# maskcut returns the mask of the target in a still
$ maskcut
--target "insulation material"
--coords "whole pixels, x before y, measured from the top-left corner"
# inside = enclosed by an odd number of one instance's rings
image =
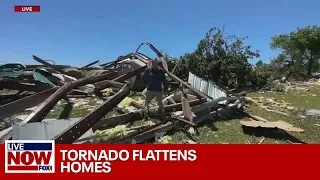
[[[121,101],[120,104],[122,107],[127,107],[131,105],[131,102],[135,101],[133,98],[127,97]]]

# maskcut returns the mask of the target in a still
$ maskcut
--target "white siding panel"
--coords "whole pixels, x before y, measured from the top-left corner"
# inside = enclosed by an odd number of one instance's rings
[[[215,99],[222,97],[227,97],[227,93],[213,82],[214,81],[208,81],[201,78],[195,75],[190,72],[189,73],[188,82],[191,86],[209,96]]]

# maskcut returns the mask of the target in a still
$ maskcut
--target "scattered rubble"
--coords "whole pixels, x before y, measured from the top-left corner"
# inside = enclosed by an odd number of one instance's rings
[[[274,81],[271,87],[267,88],[265,88],[261,91],[276,91],[287,92],[285,93],[292,91],[309,91],[316,86],[320,86],[320,79],[313,78],[306,82],[304,81],[294,81],[288,82],[290,81],[276,80]]]
[[[293,106],[289,103],[286,102],[282,100],[282,102],[276,102],[274,98],[256,97],[255,98],[245,97],[245,98],[247,101],[255,104],[261,108],[268,110],[266,111],[271,111],[277,113],[285,115],[287,115],[287,113],[281,112],[280,113],[279,109],[285,111],[296,111],[297,109],[297,108]]]
[[[25,65],[21,63],[4,64],[0,66],[0,92],[1,97],[0,114],[0,140],[2,144],[6,139],[52,139],[61,144],[74,143],[146,143],[153,139],[157,143],[167,144],[173,141],[168,132],[175,130],[183,130],[191,136],[196,135],[196,127],[204,121],[214,119],[218,117],[230,117],[244,113],[245,104],[244,100],[252,102],[269,111],[287,116],[291,115],[279,110],[296,110],[290,104],[283,102],[277,102],[273,99],[241,97],[226,91],[222,97],[213,98],[173,74],[177,64],[164,61],[162,54],[151,43],[142,43],[136,52],[120,57],[115,61],[103,64],[98,60],[79,68],[62,65],[51,64],[47,61],[36,56],[32,58],[43,65]],[[151,58],[137,51],[144,44],[149,46],[158,56],[167,75],[171,79],[169,91],[163,98],[165,113],[163,117],[156,113],[158,107],[156,103],[152,102],[151,111],[151,120],[144,119],[144,86],[141,80],[141,74],[149,65]],[[260,117],[246,114],[251,121],[239,121],[244,126],[270,128],[278,128],[288,131],[303,132],[303,130],[282,121],[270,122]],[[60,117],[49,121],[45,117],[51,112],[55,112],[57,104],[68,118],[68,105],[72,108],[81,108],[86,109],[84,116],[73,119]],[[60,120],[62,124],[55,132],[47,133],[46,123]],[[309,83],[302,85],[308,88],[320,82]],[[197,144],[194,140],[187,139],[184,143]],[[289,86],[298,89],[297,83]],[[53,127],[55,123],[51,123],[49,130]],[[38,131],[45,134],[40,137]],[[99,67],[91,67],[97,63]],[[135,123],[140,120],[140,125]],[[259,141],[260,145],[264,138]]]

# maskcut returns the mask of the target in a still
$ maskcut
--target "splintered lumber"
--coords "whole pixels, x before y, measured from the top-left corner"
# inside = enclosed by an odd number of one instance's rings
[[[163,97],[162,103],[164,104],[168,104],[168,101],[172,103],[173,100],[173,102],[175,101],[171,98],[175,96],[175,94],[172,94],[168,96],[164,98]],[[173,103],[174,104],[177,102]]]
[[[229,101],[233,101],[234,99],[234,101],[238,99],[237,97],[220,97],[220,98],[207,102],[205,102],[197,106],[191,108],[191,110],[195,113],[196,113],[209,109],[211,112],[211,109],[215,107],[216,106],[218,106],[218,103],[225,100]]]
[[[258,121],[240,121],[240,123],[244,126],[256,128],[258,127],[267,128],[276,128],[281,129],[288,132],[304,132],[304,130],[300,128],[295,127],[292,125],[283,121],[270,122]]]
[[[259,105],[258,101],[257,101],[252,98],[246,96],[245,98],[244,96],[245,100],[245,101],[253,103],[257,105]]]
[[[0,121],[5,118],[29,108],[33,107],[39,104],[45,100],[51,95],[58,89],[58,87],[54,87],[54,88],[49,89],[38,93],[10,103],[0,106]]]
[[[175,63],[175,65],[171,73],[174,74],[177,67],[178,67],[178,63]]]
[[[93,130],[100,129],[104,129],[108,128],[113,127],[119,124],[124,124],[126,123],[135,121],[143,118],[143,116],[144,110],[142,109],[137,111],[128,113],[113,117],[105,118],[102,119],[95,124],[92,128]],[[182,110],[182,105],[181,103],[177,103],[177,104],[166,105],[164,106],[165,112],[169,112],[180,111]],[[198,105],[202,103],[202,100],[196,99],[198,100],[191,101],[189,102],[190,106],[194,106]]]
[[[33,54],[33,59],[40,63],[53,69],[56,71],[62,73],[60,74],[64,74],[69,76],[74,77],[73,74],[71,74],[60,69],[56,67],[56,66],[49,63],[34,55]]]
[[[270,122],[268,120],[259,116],[253,115],[250,114],[246,112],[241,112],[250,119],[252,119],[256,121]]]
[[[38,106],[36,110],[28,116],[25,120],[20,123],[21,125],[24,124],[34,122],[41,122],[42,120],[50,111],[55,105],[58,101],[65,97],[67,93],[68,92],[74,88],[88,84],[98,82],[105,79],[110,74],[102,74],[104,75],[96,76],[91,76],[87,77],[68,83],[64,85],[60,88],[39,106]],[[0,141],[11,139],[11,129],[10,131],[0,138]]]
[[[162,103],[164,104],[168,104],[168,100],[171,104],[175,104],[178,102],[174,102],[176,101],[172,98],[177,95],[175,94],[175,92],[174,94],[172,94],[164,98],[163,97]]]
[[[261,116],[250,115],[250,117],[257,121],[270,122],[264,118],[260,117]]]
[[[128,72],[125,74],[118,77],[114,79],[113,80],[113,81],[120,82],[120,83],[143,72],[147,67],[148,66],[145,66],[141,67],[132,71]],[[99,92],[104,89],[109,87],[109,85],[111,85],[109,81],[105,80],[106,81],[102,81],[98,83],[93,84],[95,85],[95,91],[98,92]]]
[[[86,132],[96,123],[109,112],[116,106],[128,95],[129,95],[130,91],[127,85],[125,85],[120,91],[111,98],[109,99],[100,106],[90,113],[68,128],[58,135],[53,138],[57,144],[70,144],[72,143],[79,138]]]
[[[195,119],[195,115],[192,111],[189,103],[187,99],[187,97],[185,93],[184,88],[185,87],[181,86],[182,90],[181,93],[181,97],[182,109],[184,117],[185,118],[189,120],[189,122],[193,122],[194,117]]]
[[[282,115],[286,116],[290,116],[290,114],[276,110],[270,109],[266,108],[268,109],[264,109],[267,111],[276,113]]]
[[[187,83],[182,80],[170,72],[166,69],[164,67],[164,69],[170,78],[171,78],[176,81],[180,83],[184,86],[193,91],[196,95],[197,96],[199,97],[197,98],[204,98],[205,100],[212,99],[212,98],[199,91],[191,86]]]

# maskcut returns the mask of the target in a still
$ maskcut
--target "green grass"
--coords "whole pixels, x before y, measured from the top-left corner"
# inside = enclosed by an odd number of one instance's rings
[[[239,118],[235,117],[228,120],[223,120],[219,119],[213,120],[209,120],[204,124],[201,125],[196,128],[198,134],[192,137],[181,131],[177,131],[170,134],[173,140],[173,143],[186,143],[189,139],[198,143],[209,144],[215,143],[216,144],[250,144],[259,143],[262,137],[256,137],[258,136],[244,134],[242,127],[239,121],[248,119],[244,118]],[[289,133],[294,137],[308,143],[320,143],[320,127],[314,124],[320,124],[320,119],[308,118],[302,118],[297,115],[303,115],[301,111],[292,113],[285,111],[290,114],[290,117],[267,111],[252,104],[251,103],[247,109],[250,114],[259,116],[271,121],[275,121],[282,120],[306,131],[302,133]],[[291,104],[291,106],[298,107],[304,109],[308,109],[312,108],[316,109],[320,109],[320,87],[312,89],[308,92],[292,92],[288,93],[276,92],[265,93],[255,92],[249,94],[248,97],[262,97],[273,98],[278,102],[284,101]],[[88,114],[91,110],[100,105],[100,103],[96,103],[101,100],[97,98],[86,98],[89,104],[77,107],[73,107],[71,112],[68,118],[83,117]],[[59,102],[45,118],[52,118],[59,119],[65,107],[65,101],[63,99],[61,104]],[[278,138],[265,138],[263,143],[270,143],[274,144],[283,143],[289,143],[289,141],[280,137]],[[112,111],[105,116],[108,117],[119,114],[118,112]],[[144,123],[143,119],[133,123],[134,126],[140,125]],[[18,113],[21,114],[29,114],[32,112],[30,111]],[[134,95],[138,95],[135,99],[142,98],[137,94]]]
[[[239,121],[242,120],[247,120],[247,118],[239,119],[235,118],[230,120],[224,121],[220,120],[210,121],[203,125],[197,128],[198,132],[192,139],[198,143],[212,143],[223,144],[227,143],[234,144],[250,144],[259,143],[262,137],[257,137],[253,135],[247,135],[243,133],[241,125]],[[295,114],[290,113],[290,117],[267,111],[259,107],[252,105],[247,109],[252,115],[256,115],[264,118],[270,121],[276,121],[281,120],[303,129],[306,131],[302,133],[288,133],[292,136],[302,141],[309,143],[320,143],[320,127],[314,124],[320,124],[320,119],[316,119],[308,117],[304,118],[301,118],[297,115],[301,112],[293,113]],[[249,94],[250,97],[264,97],[275,98],[275,100],[280,102],[283,100],[288,103],[292,103],[292,106],[308,109],[311,108],[320,109],[320,89],[319,87],[307,92],[299,92],[283,93],[279,92],[265,93],[254,92]],[[174,143],[182,143],[191,138],[182,132],[175,132],[172,136]],[[283,139],[281,136],[278,138],[265,138],[263,143],[273,144],[288,143],[293,142],[287,139]]]
[[[311,90],[307,92],[308,91],[301,92],[295,91],[287,93],[281,92],[273,92],[263,93],[263,94],[258,92],[252,93],[250,93],[250,96],[255,97],[259,97],[259,96],[272,98],[272,97],[276,99],[277,100],[284,100],[285,102],[292,103],[293,106],[310,109],[312,108],[316,109],[320,109],[320,87],[315,87],[317,88],[311,89]]]

